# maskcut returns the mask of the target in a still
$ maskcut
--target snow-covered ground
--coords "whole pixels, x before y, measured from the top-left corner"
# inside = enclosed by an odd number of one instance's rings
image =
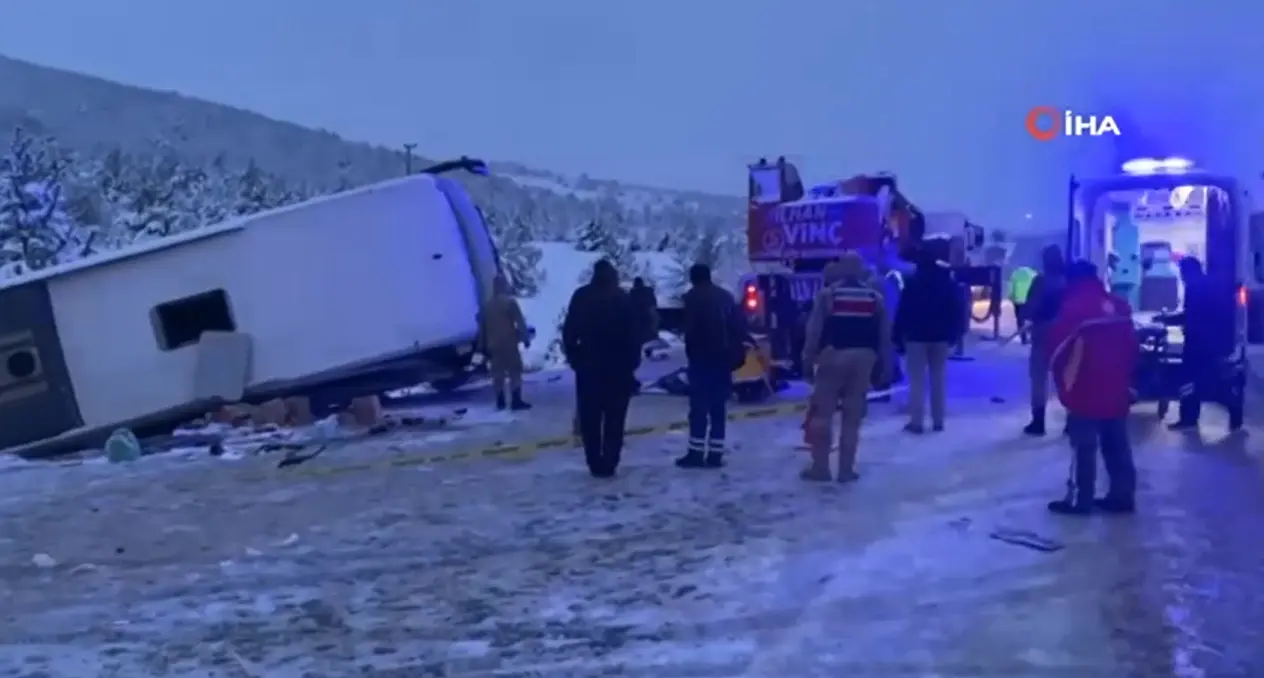
[[[563,364],[556,354],[550,356],[550,348],[558,338],[557,329],[571,296],[601,254],[577,251],[571,243],[557,242],[536,243],[543,255],[540,266],[546,276],[535,296],[521,300],[521,305],[528,322],[536,328],[536,336],[531,346],[523,354],[528,369],[536,370],[556,368]],[[655,279],[647,281],[660,291],[660,297],[670,285],[671,258],[669,254],[654,252],[636,253],[637,262],[647,267]]]
[[[1239,437],[1216,437],[1224,419],[1211,412],[1205,438],[1172,435],[1139,415],[1135,432],[1142,475],[1141,514],[1134,518],[1054,519],[1042,503],[1061,491],[1068,456],[1062,439],[1023,440],[1022,362],[998,357],[953,365],[954,396],[948,434],[907,437],[891,405],[875,405],[863,437],[861,481],[850,487],[799,482],[798,416],[748,420],[734,425],[732,464],[724,472],[680,472],[670,464],[685,442],[679,434],[633,438],[618,479],[603,482],[588,478],[574,450],[558,450],[525,459],[494,459],[323,476],[274,474],[247,478],[240,463],[93,465],[65,468],[25,465],[0,469],[0,599],[0,676],[378,676],[717,676],[964,675],[1259,676],[1264,552],[1254,526],[1264,515],[1258,460]],[[989,538],[1005,528],[1033,531],[1066,547],[1055,553],[1038,552]],[[333,461],[345,465],[425,438],[395,438],[337,451]],[[680,402],[645,397],[633,404],[670,417]],[[553,407],[541,407],[523,419],[565,420]]]

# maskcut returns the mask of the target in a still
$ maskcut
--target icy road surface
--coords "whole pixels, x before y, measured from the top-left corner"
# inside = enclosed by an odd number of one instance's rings
[[[678,436],[643,437],[632,442],[619,479],[589,479],[576,452],[552,452],[518,463],[496,460],[242,484],[235,465],[224,462],[13,468],[0,474],[0,676],[75,678],[220,677],[623,676],[670,677],[957,676],[1264,676],[1264,548],[1259,529],[1264,512],[1259,461],[1246,454],[1244,437],[1216,439],[1224,418],[1207,416],[1205,440],[1159,430],[1151,415],[1138,415],[1135,431],[1143,482],[1140,516],[1061,519],[1046,515],[1044,503],[1060,491],[1069,458],[1062,440],[1021,441],[1022,405],[961,397],[945,434],[907,437],[888,406],[877,406],[866,429],[860,482],[850,487],[799,482],[798,420],[792,417],[738,423],[731,468],[719,473],[678,471],[669,463],[684,441]],[[998,527],[1030,530],[1066,545],[1059,553],[1043,553],[988,538]],[[999,370],[980,364],[958,370],[964,391],[985,392]]]

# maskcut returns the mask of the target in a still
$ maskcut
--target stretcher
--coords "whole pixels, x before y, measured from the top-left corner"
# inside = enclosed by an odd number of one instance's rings
[[[788,384],[787,380],[780,376],[771,358],[771,352],[767,339],[753,335],[748,338],[745,353],[745,360],[732,374],[733,398],[740,403],[754,403],[764,401],[777,392],[785,389]],[[689,392],[687,369],[682,367],[662,377],[648,386],[645,390],[661,392],[671,395],[687,396]]]
[[[1179,399],[1179,390],[1182,377],[1182,361],[1180,353],[1173,350],[1168,329],[1161,324],[1139,323],[1136,328],[1139,345],[1139,356],[1133,383],[1133,404],[1154,402],[1159,418],[1166,417],[1172,401]]]

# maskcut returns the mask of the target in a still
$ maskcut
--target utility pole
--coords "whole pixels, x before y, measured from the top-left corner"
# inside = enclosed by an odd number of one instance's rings
[[[403,146],[405,153],[405,174],[410,176],[413,172],[413,151],[417,148],[417,143],[405,143]]]

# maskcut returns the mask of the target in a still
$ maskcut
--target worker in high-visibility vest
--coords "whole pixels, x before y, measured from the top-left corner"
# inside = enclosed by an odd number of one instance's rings
[[[1016,325],[1019,329],[1021,342],[1025,345],[1030,341],[1030,332],[1023,329],[1027,319],[1026,306],[1032,283],[1037,275],[1037,270],[1025,266],[1016,269],[1010,276],[1009,285],[1009,298],[1013,306]]]

